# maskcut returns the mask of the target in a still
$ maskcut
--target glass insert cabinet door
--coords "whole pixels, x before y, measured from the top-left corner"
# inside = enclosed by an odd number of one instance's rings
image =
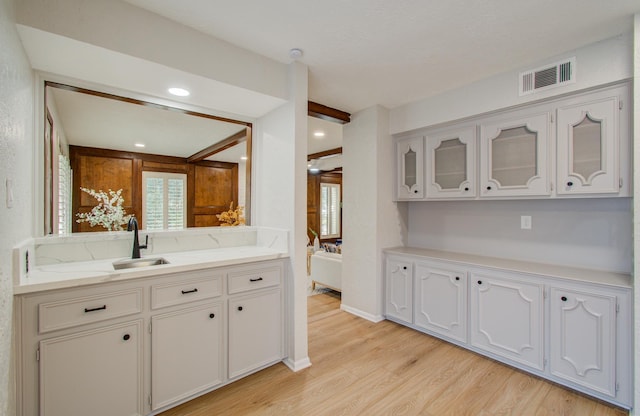
[[[481,138],[481,155],[480,159],[481,167],[481,187],[480,191],[482,196],[541,196],[550,195],[549,162],[550,114],[545,112],[520,118],[499,120],[481,124],[480,130]]]
[[[424,138],[422,136],[399,140],[396,143],[397,167],[397,199],[420,199],[424,197]]]
[[[618,101],[617,97],[610,97],[602,100],[558,108],[558,131],[557,135],[558,151],[557,174],[558,194],[587,193],[618,193],[620,188],[619,165]]]
[[[463,198],[476,196],[476,128],[472,126],[439,132],[428,133],[426,137],[427,171],[426,179],[427,183],[426,188],[427,198]]]

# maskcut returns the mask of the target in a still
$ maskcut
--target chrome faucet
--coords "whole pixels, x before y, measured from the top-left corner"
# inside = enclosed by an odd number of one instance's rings
[[[146,235],[145,242],[144,246],[139,244],[138,231],[138,223],[135,217],[132,216],[128,222],[127,231],[134,231],[134,236],[132,254],[132,259],[136,259],[140,258],[140,249],[146,249],[148,245],[148,235]]]

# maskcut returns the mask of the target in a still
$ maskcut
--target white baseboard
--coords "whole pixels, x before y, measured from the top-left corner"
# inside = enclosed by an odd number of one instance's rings
[[[370,321],[376,323],[383,321],[385,318],[381,315],[373,315],[355,308],[350,307],[343,304],[341,304],[340,309],[345,311],[354,315]]]
[[[304,359],[296,361],[295,362],[287,358],[282,362],[294,372],[297,372],[304,369],[309,367],[312,365],[310,360],[309,357],[305,357]]]

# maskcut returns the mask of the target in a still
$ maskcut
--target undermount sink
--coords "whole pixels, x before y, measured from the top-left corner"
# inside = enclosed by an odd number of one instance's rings
[[[137,259],[132,259],[117,261],[113,263],[114,270],[125,269],[152,266],[168,264],[170,263],[164,258],[141,258]]]

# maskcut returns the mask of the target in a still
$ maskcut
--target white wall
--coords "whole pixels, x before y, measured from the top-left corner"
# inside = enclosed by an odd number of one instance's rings
[[[496,75],[464,87],[446,92],[442,94],[392,109],[390,113],[390,133],[394,134],[476,115],[552,96],[612,82],[632,77],[632,56],[633,38],[631,33],[583,47],[516,70]],[[576,83],[543,92],[522,97],[518,97],[518,76],[521,71],[536,68],[572,56],[576,56]]]
[[[18,21],[22,24],[163,65],[239,87],[277,97],[286,98],[287,90],[286,65],[212,37],[120,0],[93,1],[73,0],[42,1],[38,0],[20,0],[18,8]]]
[[[405,219],[398,210],[397,204],[391,201],[394,177],[392,168],[395,155],[391,139],[388,133],[388,110],[377,105],[353,115],[350,123],[344,126],[343,133],[343,245],[342,278],[342,309],[376,322],[382,319],[382,249],[386,247],[402,245],[403,229],[406,225]]]
[[[15,29],[14,8],[12,0],[0,0],[0,188],[0,415],[9,415],[14,412],[13,387],[11,374],[12,362],[11,344],[12,336],[12,309],[13,285],[11,263],[11,248],[31,235],[33,207],[32,177],[33,133],[33,75]],[[7,204],[6,180],[13,182],[13,205],[9,208]]]
[[[630,273],[632,258],[631,200],[627,198],[606,198],[600,199],[485,201],[422,202],[409,204],[409,220],[410,228],[408,244],[412,246],[531,261]],[[532,230],[521,230],[520,225],[520,215],[530,215],[532,219]]]
[[[290,230],[289,250],[291,259],[291,267],[288,272],[290,292],[287,294],[289,339],[287,365],[296,371],[309,366],[307,334],[306,263],[306,186],[307,122],[307,92],[308,78],[307,67],[298,63],[292,63],[289,68],[289,102],[258,120],[255,126],[254,147],[252,189],[253,193],[252,216],[254,225],[281,228]]]
[[[633,209],[634,219],[634,238],[633,242],[634,252],[634,297],[635,301],[634,318],[634,335],[636,356],[634,367],[634,409],[638,409],[640,405],[640,360],[637,352],[640,347],[640,286],[637,275],[640,268],[640,256],[638,256],[636,248],[640,248],[640,13],[634,16],[634,71],[635,80],[634,85],[634,157],[633,161],[634,169],[634,205]],[[638,414],[638,410],[634,410],[631,414]]]

